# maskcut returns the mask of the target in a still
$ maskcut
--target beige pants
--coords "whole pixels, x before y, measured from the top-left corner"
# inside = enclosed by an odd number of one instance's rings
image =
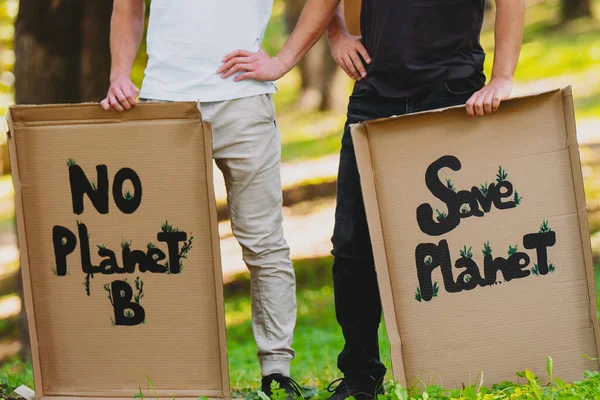
[[[270,94],[219,102],[202,102],[200,106],[203,119],[211,122],[213,127],[213,155],[218,167],[223,173],[227,191],[229,212],[233,234],[243,249],[243,258],[251,274],[252,324],[263,376],[278,372],[288,377],[290,373],[290,363],[295,354],[291,346],[296,319],[296,294],[295,277],[289,253],[289,248],[283,236],[282,221],[282,193],[280,171],[280,160],[281,150],[279,129],[276,124],[274,106]]]

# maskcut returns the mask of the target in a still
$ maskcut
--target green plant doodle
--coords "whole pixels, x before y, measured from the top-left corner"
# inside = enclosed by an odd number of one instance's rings
[[[70,158],[69,158],[66,163],[68,167],[74,166],[77,165],[76,161],[74,159]]]
[[[531,272],[534,274],[532,275],[539,276],[539,270],[537,262],[536,264],[535,262],[534,267],[531,268]]]
[[[132,244],[132,240],[126,241],[122,239],[121,244],[121,248],[124,249],[130,248],[131,244]]]
[[[416,291],[415,298],[418,302],[422,302],[422,296],[421,292],[420,287],[417,287]]]
[[[425,259],[425,265],[431,266],[430,265],[432,264],[433,260],[433,258],[431,256],[427,256]]]
[[[438,283],[436,282],[434,282],[433,289],[433,297],[438,297],[439,287]]]
[[[548,220],[544,220],[541,225],[540,228],[539,233],[547,233],[552,231],[549,225],[549,224]]]
[[[442,212],[437,209],[436,210],[437,215],[436,218],[439,223],[446,219],[447,215],[447,213],[446,212]]]
[[[114,303],[113,301],[111,287],[109,283],[105,283],[103,287],[104,289],[108,294],[108,298],[112,306],[113,305],[114,307]]]
[[[459,250],[460,256],[464,258],[472,258],[473,254],[472,253],[472,247],[466,248],[466,244],[463,249]]]
[[[515,247],[509,245],[508,254],[508,256],[510,256],[514,254],[518,251],[518,245],[513,246]]]
[[[169,224],[167,219],[163,224],[161,228],[163,232],[167,233],[170,232],[178,232],[178,229],[174,227],[172,226],[174,225]]]
[[[492,249],[490,246],[490,245],[489,241],[488,241],[484,243],[484,248],[482,251],[483,255],[486,256],[491,256],[492,254]]]
[[[453,191],[454,192],[456,192],[456,188],[452,182],[451,183],[451,179],[446,179],[446,184],[448,188],[449,189]]]
[[[127,200],[132,200],[134,196],[133,196],[129,190],[127,190],[125,194],[123,196],[124,199]]]
[[[496,175],[496,179],[497,183],[500,183],[506,180],[508,176],[507,172],[500,166],[499,165],[498,172]]]
[[[139,305],[141,297],[144,297],[143,292],[143,286],[144,284],[142,280],[138,277],[137,276],[134,282],[137,293],[134,297],[134,302]]]
[[[483,183],[485,184],[481,184],[479,188],[481,193],[482,193],[484,197],[487,196],[488,190],[489,190],[489,186],[487,182]]]
[[[463,214],[466,214],[470,211],[469,206],[465,205],[463,205],[460,212]]]
[[[556,268],[554,264],[552,263],[550,263],[548,267],[549,272],[551,273],[555,272]]]
[[[85,288],[85,289],[87,296],[90,296],[91,294],[91,284],[90,279],[93,278],[93,274],[88,273],[87,275],[86,273],[86,277],[83,283],[82,283]]]
[[[517,206],[521,204],[521,202],[523,199],[523,197],[519,196],[518,191],[515,190],[514,197],[513,199],[515,203]]]

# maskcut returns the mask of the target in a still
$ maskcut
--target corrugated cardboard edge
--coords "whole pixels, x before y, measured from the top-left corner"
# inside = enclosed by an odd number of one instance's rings
[[[374,256],[379,288],[387,333],[389,339],[393,373],[396,380],[406,386],[405,368],[403,363],[401,338],[397,323],[394,304],[393,294],[387,261],[387,256],[384,241],[376,187],[376,178],[372,167],[371,154],[369,144],[367,124],[354,125],[351,132],[358,165],[361,172],[360,177],[361,184]]]
[[[448,107],[424,111],[402,115],[388,117],[375,119],[369,121],[361,122],[361,124],[376,124],[389,121],[390,120],[397,120],[409,118],[413,118],[420,115],[425,114],[439,113],[446,112],[459,109],[466,109],[465,105],[457,105]],[[503,100],[503,103],[509,102],[520,99],[527,98],[535,97],[551,93],[559,92],[562,89],[554,89],[552,90],[544,91],[527,94],[511,97],[507,99]],[[352,124],[351,129],[354,125],[358,124]]]
[[[11,115],[12,122],[15,127],[24,124],[28,126],[47,126],[64,123],[67,119],[63,116],[71,112],[78,117],[73,119],[72,123],[84,124],[103,123],[116,123],[137,120],[152,120],[159,114],[162,120],[170,119],[189,118],[194,118],[198,114],[197,102],[149,102],[138,104],[133,108],[124,112],[107,112],[97,103],[66,104],[50,105],[11,105],[6,116]]]
[[[203,135],[205,143],[206,171],[208,190],[208,201],[210,209],[210,221],[213,240],[212,246],[215,283],[215,290],[218,318],[218,327],[219,337],[222,338],[219,344],[222,362],[221,369],[223,393],[223,397],[230,398],[230,388],[228,368],[228,360],[226,342],[226,328],[224,304],[223,282],[219,235],[213,175],[212,148],[212,125],[204,120],[203,125]]]
[[[383,118],[351,125],[351,131],[357,162],[359,168],[361,185],[373,251],[386,327],[391,347],[391,358],[394,379],[406,386],[407,378],[405,372],[401,334],[397,321],[395,305],[389,272],[377,195],[376,177],[372,165],[368,129],[370,125],[403,118],[411,118],[421,114],[428,114],[466,108],[462,105],[427,111],[389,118]],[[600,353],[600,328],[596,308],[596,294],[592,256],[583,179],[576,133],[575,117],[571,85],[563,89],[557,89],[514,97],[507,101],[534,97],[554,93],[561,93],[567,134],[565,145],[569,152],[580,230],[581,241],[584,254],[585,271],[588,290],[587,294],[590,317],[590,323],[593,328],[596,347],[596,358]]]
[[[572,87],[569,86],[561,90],[566,130],[567,134],[565,146],[568,148],[571,164],[571,168],[573,179],[574,192],[576,200],[582,246],[584,254],[584,258],[586,277],[588,289],[588,295],[590,318],[590,324],[592,325],[596,343],[596,354],[592,357],[598,357],[600,350],[600,327],[598,323],[597,301],[594,274],[593,260],[589,230],[584,184],[578,143],[577,138],[574,106],[572,92]]]
[[[29,265],[28,244],[23,209],[23,202],[19,167],[17,154],[16,141],[13,134],[8,134],[8,141],[15,200],[15,205],[19,248],[24,300],[30,336],[30,342],[32,357],[32,365],[34,374],[34,384],[37,391],[35,394],[37,399],[43,397],[43,389],[41,367],[39,355],[39,348],[34,310],[31,279]],[[14,132],[14,127],[10,109],[6,116],[7,120],[9,132]]]
[[[46,113],[52,109],[72,107],[85,111],[91,110],[82,122],[86,123],[101,122],[120,122],[132,120],[123,118],[121,113],[112,113],[102,110],[96,103],[68,105],[11,106],[5,118],[9,129],[8,136],[9,151],[15,198],[16,213],[25,306],[29,325],[36,400],[73,400],[71,396],[44,396],[35,316],[33,303],[32,286],[29,268],[28,245],[23,209],[23,204],[20,175],[14,131],[15,123],[13,113],[17,113],[16,123],[30,126],[44,124],[48,125],[64,123],[64,119],[54,118],[53,113]],[[213,240],[212,246],[219,339],[219,348],[221,356],[221,379],[222,390],[203,390],[203,395],[213,398],[230,398],[230,390],[228,369],[222,269],[213,176],[212,149],[212,125],[203,121],[197,103],[189,103],[185,115],[192,111],[202,123],[201,130],[204,141],[206,163],[205,172],[207,177],[210,223]],[[152,119],[155,112],[180,107],[181,103],[145,103],[133,109],[142,110],[137,119]],[[23,121],[18,114],[20,110],[32,108],[42,110],[42,122]],[[199,392],[191,390],[177,391],[177,398],[197,398]],[[173,400],[173,392],[166,390],[156,390],[159,400]],[[118,400],[122,397],[97,397],[96,400]],[[175,113],[170,118],[180,118],[185,116]],[[102,394],[88,393],[88,396],[99,396]],[[153,397],[155,391],[147,394]],[[89,400],[94,400],[94,397],[85,397]]]

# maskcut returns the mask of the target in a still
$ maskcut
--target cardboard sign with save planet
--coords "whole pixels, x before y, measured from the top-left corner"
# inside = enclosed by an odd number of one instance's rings
[[[543,379],[548,355],[554,358],[555,372],[569,381],[582,380],[584,371],[598,369],[599,332],[591,251],[571,92],[569,88],[505,101],[497,114],[480,118],[469,117],[462,106],[353,125],[352,129],[388,334],[390,338],[394,378],[409,383],[421,379],[449,387],[476,384],[482,376],[485,386],[516,379],[515,372],[530,369]]]

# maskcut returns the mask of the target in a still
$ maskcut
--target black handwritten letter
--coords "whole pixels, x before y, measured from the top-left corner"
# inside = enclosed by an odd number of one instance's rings
[[[547,248],[553,246],[556,242],[556,234],[553,230],[549,232],[528,234],[523,237],[523,244],[526,249],[536,249],[538,269],[540,275],[546,275],[549,271],[548,265]]]
[[[100,267],[92,265],[91,260],[90,248],[89,241],[88,231],[86,225],[82,223],[78,223],[78,229],[80,246],[82,266],[82,269],[85,274],[90,274],[92,275],[97,272],[100,272]]]
[[[65,276],[67,273],[67,256],[74,251],[77,244],[77,237],[68,229],[59,225],[53,227],[53,242],[56,265],[56,274],[59,276]]]
[[[161,242],[166,242],[168,245],[169,261],[170,271],[172,274],[176,274],[180,272],[180,265],[179,261],[180,257],[179,242],[187,240],[187,234],[184,232],[159,232],[157,236],[157,240]]]
[[[450,256],[448,245],[446,240],[441,240],[438,245],[431,243],[427,243],[419,244],[415,251],[415,255],[419,284],[421,291],[423,301],[430,301],[433,296],[433,288],[432,273],[437,267],[441,267],[441,270],[444,282],[445,290],[450,293],[458,292],[461,290],[454,281]]]
[[[84,194],[87,194],[93,205],[100,214],[107,214],[109,209],[108,200],[108,174],[106,165],[99,165],[96,167],[97,173],[97,186],[95,190],[87,178],[82,168],[78,165],[71,165],[69,168],[69,178],[71,190],[73,212],[78,215],[82,214],[84,210]]]
[[[513,201],[502,202],[502,198],[507,198],[513,196],[513,186],[511,182],[507,181],[502,181],[497,185],[496,190],[496,195],[494,198],[494,204],[496,208],[500,210],[514,208],[516,207],[516,203]],[[505,193],[500,189],[506,189]]]
[[[460,161],[455,156],[444,156],[431,164],[426,171],[425,180],[427,187],[434,196],[445,203],[448,208],[448,215],[440,221],[436,222],[433,218],[433,209],[431,205],[427,203],[421,204],[417,209],[417,221],[422,232],[431,236],[439,236],[448,233],[459,225],[460,221],[459,208],[461,205],[461,201],[455,198],[456,194],[450,189],[439,179],[438,172],[443,168],[449,168],[455,171],[459,171],[461,167]]]
[[[145,309],[139,304],[131,301],[133,296],[133,292],[131,286],[126,282],[117,280],[112,282],[111,289],[115,318],[115,325],[130,326],[141,324],[145,319]],[[130,316],[126,316],[126,311],[129,310],[134,315]]]
[[[140,178],[135,171],[129,168],[123,168],[118,171],[114,178],[113,185],[113,197],[116,205],[124,214],[131,214],[135,212],[141,204],[142,196],[142,187]],[[123,193],[123,185],[126,180],[128,180],[133,184],[134,192],[129,199]]]

